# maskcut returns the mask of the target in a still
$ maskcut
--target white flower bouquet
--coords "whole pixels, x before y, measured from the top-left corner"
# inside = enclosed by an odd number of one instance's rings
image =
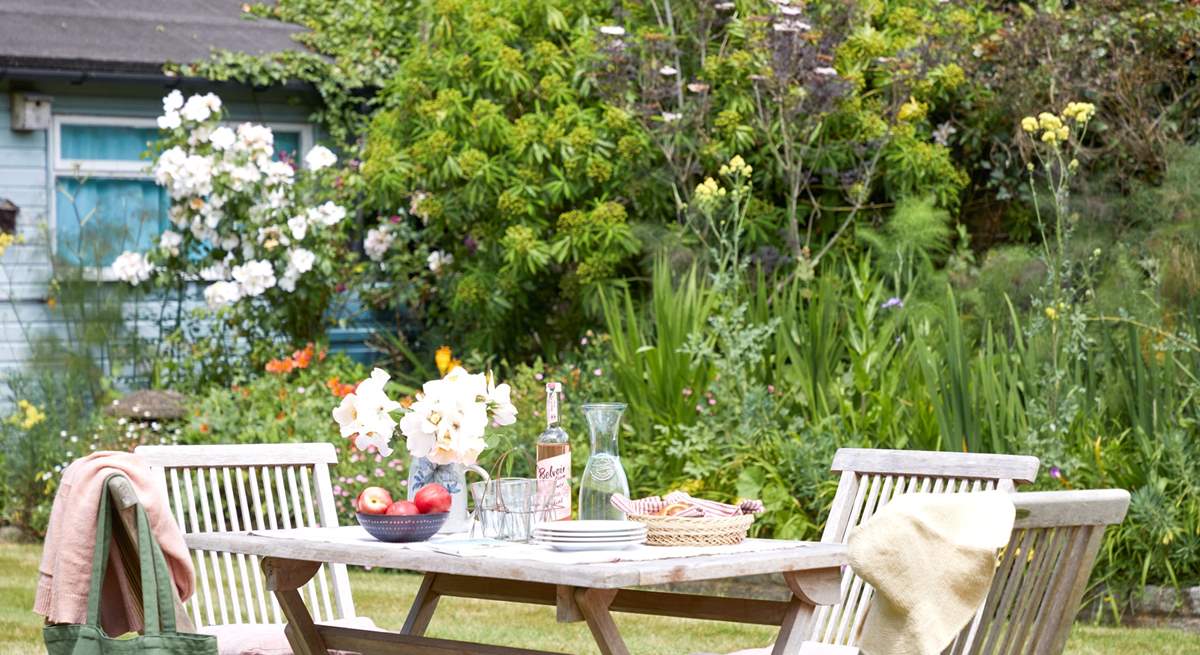
[[[347,395],[332,413],[343,437],[352,438],[357,447],[364,450],[373,445],[384,457],[392,454],[391,439],[397,424],[406,438],[407,448],[412,457],[425,458],[436,464],[474,464],[487,445],[483,437],[489,425],[502,426],[515,423],[517,411],[510,398],[511,390],[508,384],[495,385],[490,374],[471,374],[460,366],[450,370],[444,378],[426,382],[398,424],[391,414],[403,406],[389,397],[384,388],[390,375],[376,367],[368,379],[361,382],[353,393]]]

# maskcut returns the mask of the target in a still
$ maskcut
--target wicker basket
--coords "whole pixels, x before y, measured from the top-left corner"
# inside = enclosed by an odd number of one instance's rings
[[[628,519],[647,525],[647,544],[661,546],[709,546],[738,544],[746,538],[749,528],[755,519],[754,515],[748,514],[728,517],[715,517],[709,518],[645,515],[628,515]]]

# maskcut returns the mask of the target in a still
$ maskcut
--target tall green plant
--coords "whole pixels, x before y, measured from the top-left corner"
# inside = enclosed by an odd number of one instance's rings
[[[651,434],[655,425],[670,426],[691,424],[695,417],[695,395],[706,388],[711,374],[708,362],[696,360],[683,350],[690,335],[701,332],[716,300],[709,288],[700,278],[695,267],[674,280],[668,261],[660,257],[654,263],[651,295],[644,311],[639,311],[629,291],[616,298],[605,296],[602,304],[606,327],[611,339],[612,369],[618,391],[631,407],[630,418],[640,434]]]

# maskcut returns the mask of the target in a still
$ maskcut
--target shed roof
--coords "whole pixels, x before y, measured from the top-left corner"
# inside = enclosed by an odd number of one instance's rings
[[[279,21],[246,19],[239,0],[0,0],[0,68],[46,69],[81,72],[158,74],[166,62],[187,63],[207,58],[214,50],[224,49],[256,54],[305,49],[290,37],[304,28]]]

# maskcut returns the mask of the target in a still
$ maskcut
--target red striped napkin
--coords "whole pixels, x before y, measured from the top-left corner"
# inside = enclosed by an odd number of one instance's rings
[[[664,497],[654,496],[632,500],[620,494],[614,494],[611,498],[612,505],[627,515],[655,515],[668,505],[681,502],[690,506],[672,516],[681,517],[728,517],[743,514],[759,514],[765,510],[760,500],[744,500],[735,505],[695,498],[682,491],[672,491]]]

